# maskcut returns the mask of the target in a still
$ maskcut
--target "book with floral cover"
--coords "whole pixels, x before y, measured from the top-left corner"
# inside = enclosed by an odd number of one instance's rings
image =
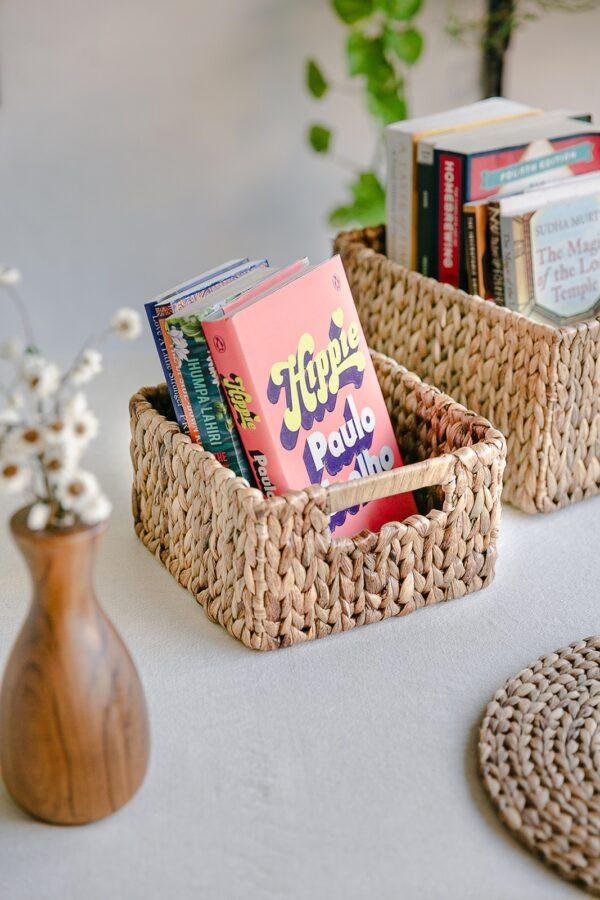
[[[234,305],[239,299],[248,298],[268,287],[276,284],[306,264],[307,260],[300,260],[285,269],[273,270],[266,266],[261,266],[213,292],[199,297],[162,322],[167,334],[166,343],[175,382],[182,401],[182,408],[188,432],[193,440],[199,442],[222,463],[250,482],[254,481],[211,356],[202,329],[202,319],[211,314],[216,315],[224,304]]]
[[[165,330],[165,321],[176,309],[180,309],[213,292],[223,285],[230,283],[260,265],[267,265],[266,260],[250,261],[247,257],[231,260],[203,273],[164,292],[145,304],[145,309],[177,420],[183,430],[187,433],[187,427],[183,407],[183,399],[180,395],[173,370],[172,359],[169,355],[169,340]]]

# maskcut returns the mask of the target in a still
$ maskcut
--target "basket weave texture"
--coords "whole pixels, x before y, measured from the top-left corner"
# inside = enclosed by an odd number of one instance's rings
[[[133,472],[133,511],[137,535],[204,608],[206,615],[252,649],[268,650],[343,631],[466,594],[484,586],[493,578],[505,452],[504,437],[487,423],[384,356],[373,354],[374,363],[406,464],[403,468],[330,487],[314,486],[267,499],[181,432],[172,417],[166,386],[143,389],[130,400]],[[379,533],[362,532],[354,538],[333,539],[328,525],[330,512],[370,498],[396,494],[405,489],[417,489],[421,514],[382,527]]]
[[[479,763],[484,785],[502,820],[518,839],[566,878],[583,884],[589,893],[600,897],[600,637],[594,636],[543,656],[506,682],[487,707],[479,735]]]
[[[466,406],[489,419],[507,437],[507,463],[503,498],[526,512],[548,512],[597,493],[600,489],[600,321],[596,318],[575,326],[561,327],[535,323],[527,317],[409,271],[385,257],[385,229],[381,227],[339,234],[334,247],[341,254],[368,343],[373,349],[389,355]]]

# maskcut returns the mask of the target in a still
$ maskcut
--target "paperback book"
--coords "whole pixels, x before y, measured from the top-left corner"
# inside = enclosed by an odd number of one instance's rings
[[[308,261],[300,260],[285,269],[274,271],[267,266],[260,266],[214,292],[197,298],[192,302],[179,307],[179,311],[163,320],[167,333],[166,343],[176,384],[182,400],[183,413],[190,437],[216,456],[218,460],[253,484],[253,478],[233,420],[203,332],[202,322],[208,317],[218,315],[225,304],[233,308],[239,297],[250,298],[257,292],[272,287],[303,266]]]
[[[529,288],[531,311],[564,323],[595,315],[600,308],[600,190],[594,193],[548,204],[523,215],[522,245],[520,249]]]
[[[180,309],[211,293],[223,285],[231,282],[260,265],[266,265],[266,260],[250,261],[247,257],[229,261],[175,287],[168,290],[145,304],[145,308],[151,331],[157,350],[178,423],[184,432],[188,434],[188,428],[184,413],[182,400],[173,370],[172,357],[169,353],[169,339],[166,333],[165,321],[173,312],[175,308]]]
[[[238,434],[220,385],[219,379],[209,354],[201,352],[206,344],[199,317],[172,317],[168,321],[168,331],[176,356],[174,371],[179,391],[184,400],[183,407],[187,430],[192,440],[201,444],[203,448],[214,454],[216,458],[250,483],[253,481]]]
[[[340,258],[336,257],[249,298],[241,296],[237,305],[225,306],[201,324],[256,482],[268,497],[288,490],[359,478],[401,466],[402,459],[365,340]],[[401,520],[417,511],[412,493],[376,500],[332,515],[330,525],[335,536],[352,535],[364,528],[378,530],[385,521]]]
[[[467,259],[470,291],[485,297],[489,294],[496,302],[528,314],[536,304],[534,288],[533,259],[525,252],[529,244],[529,225],[532,217],[551,204],[558,215],[562,205],[581,197],[582,202],[589,196],[600,193],[600,173],[594,172],[523,193],[497,199],[480,201],[465,205],[465,216],[467,223],[472,215],[478,224],[472,247],[473,235],[471,229],[467,227]],[[547,255],[557,252],[562,256],[561,235],[569,230],[563,222],[563,228],[548,229]],[[594,256],[593,241],[582,244],[587,252]],[[588,217],[587,229],[592,234],[593,224]],[[569,320],[575,312],[565,310],[564,314]],[[476,270],[472,269],[475,256]],[[487,234],[483,225],[487,224]],[[591,257],[589,264],[594,265]]]

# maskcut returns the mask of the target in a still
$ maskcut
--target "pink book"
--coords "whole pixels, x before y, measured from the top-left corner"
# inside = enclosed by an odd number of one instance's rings
[[[293,262],[286,267],[277,270],[254,286],[236,297],[228,303],[223,304],[221,308],[221,314],[230,316],[238,310],[241,306],[245,305],[251,300],[257,299],[283,282],[288,280],[295,276],[308,266],[308,258],[304,257]]]
[[[402,460],[341,261],[338,255],[246,303],[224,310],[224,317],[203,321],[202,326],[256,481],[267,497],[309,485],[350,480],[401,466]],[[413,494],[408,493],[373,501],[333,514],[330,523],[335,536],[352,535],[366,528],[376,532],[387,521],[399,521],[417,512]]]

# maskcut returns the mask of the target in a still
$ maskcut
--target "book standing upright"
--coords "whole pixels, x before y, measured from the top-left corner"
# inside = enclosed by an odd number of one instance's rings
[[[358,478],[400,466],[402,461],[340,258],[334,257],[281,287],[234,310],[223,309],[223,317],[203,321],[203,329],[255,478],[267,497],[292,489],[302,490],[307,484],[324,484]],[[330,527],[336,536],[354,534],[364,528],[377,530],[384,522],[403,519],[417,510],[411,493],[379,500],[333,514]]]

